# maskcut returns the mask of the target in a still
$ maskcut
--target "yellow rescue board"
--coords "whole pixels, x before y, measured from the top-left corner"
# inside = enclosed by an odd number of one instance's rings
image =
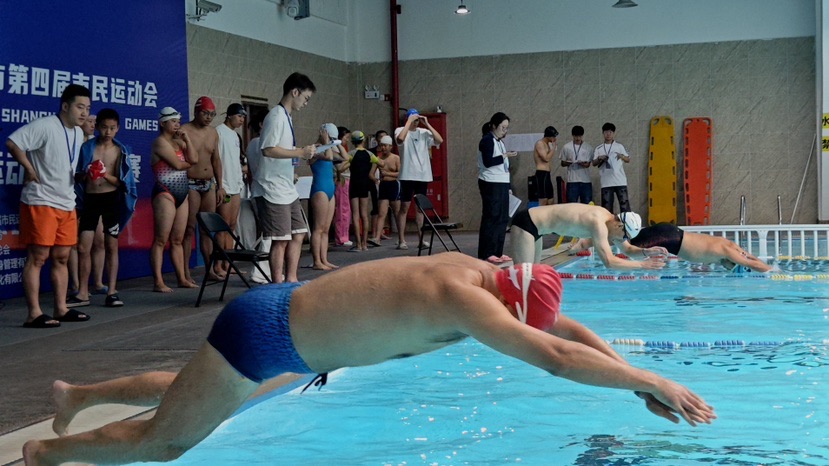
[[[656,116],[650,120],[650,136],[648,170],[648,225],[653,225],[664,222],[677,224],[677,193],[676,150],[674,132],[674,122],[671,116]]]

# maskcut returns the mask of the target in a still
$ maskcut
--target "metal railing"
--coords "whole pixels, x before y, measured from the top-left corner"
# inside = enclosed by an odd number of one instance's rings
[[[794,258],[825,259],[829,258],[829,225],[759,225],[685,226],[679,227],[685,231],[724,237],[740,245],[750,253],[762,259]]]

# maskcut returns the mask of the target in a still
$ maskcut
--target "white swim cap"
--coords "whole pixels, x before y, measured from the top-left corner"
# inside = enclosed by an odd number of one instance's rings
[[[618,217],[623,224],[629,240],[636,237],[639,233],[642,227],[641,217],[637,214],[633,212],[621,212]]]
[[[338,130],[336,126],[332,123],[326,123],[322,125],[321,126],[320,130],[325,130],[328,134],[330,139],[334,140],[338,138]]]
[[[172,107],[165,107],[160,110],[158,119],[160,123],[162,123],[174,119],[180,119],[182,115]]]
[[[392,145],[393,143],[393,141],[391,137],[387,135],[385,136],[383,136],[380,140],[380,144],[388,145]]]

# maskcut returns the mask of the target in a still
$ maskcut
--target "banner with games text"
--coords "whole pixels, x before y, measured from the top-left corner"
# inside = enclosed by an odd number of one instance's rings
[[[24,178],[23,169],[6,150],[5,140],[18,128],[35,119],[58,113],[60,93],[70,82],[89,87],[92,94],[92,114],[109,107],[120,113],[121,123],[117,138],[132,149],[129,159],[138,185],[139,201],[134,215],[119,237],[120,257],[119,279],[151,275],[147,253],[153,238],[151,195],[154,179],[150,163],[151,143],[158,134],[157,115],[160,108],[170,105],[187,115],[188,97],[185,4],[182,0],[146,0],[138,2],[114,2],[106,0],[89,0],[82,2],[35,0],[16,2],[2,0],[0,20],[0,111],[0,231],[0,300],[22,295],[22,272],[27,250],[19,235],[19,201]],[[41,275],[41,291],[51,290],[48,262]]]

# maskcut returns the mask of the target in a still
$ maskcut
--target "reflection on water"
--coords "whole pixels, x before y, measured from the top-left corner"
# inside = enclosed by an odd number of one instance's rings
[[[677,306],[700,306],[704,308],[713,308],[725,305],[731,305],[738,304],[733,307],[749,307],[749,304],[741,305],[738,303],[775,302],[782,304],[811,304],[824,301],[829,301],[829,296],[802,296],[781,294],[776,296],[767,296],[753,297],[749,296],[731,297],[719,297],[715,298],[688,296],[681,296],[674,299]]]
[[[802,342],[792,342],[773,347],[753,346],[723,348],[719,347],[704,349],[683,349],[679,350],[663,349],[649,349],[645,351],[631,351],[631,354],[649,355],[655,362],[672,363],[688,366],[696,364],[701,364],[725,369],[730,372],[749,369],[767,370],[784,369],[788,366],[815,368],[829,366],[829,347],[824,344],[813,344]]]

